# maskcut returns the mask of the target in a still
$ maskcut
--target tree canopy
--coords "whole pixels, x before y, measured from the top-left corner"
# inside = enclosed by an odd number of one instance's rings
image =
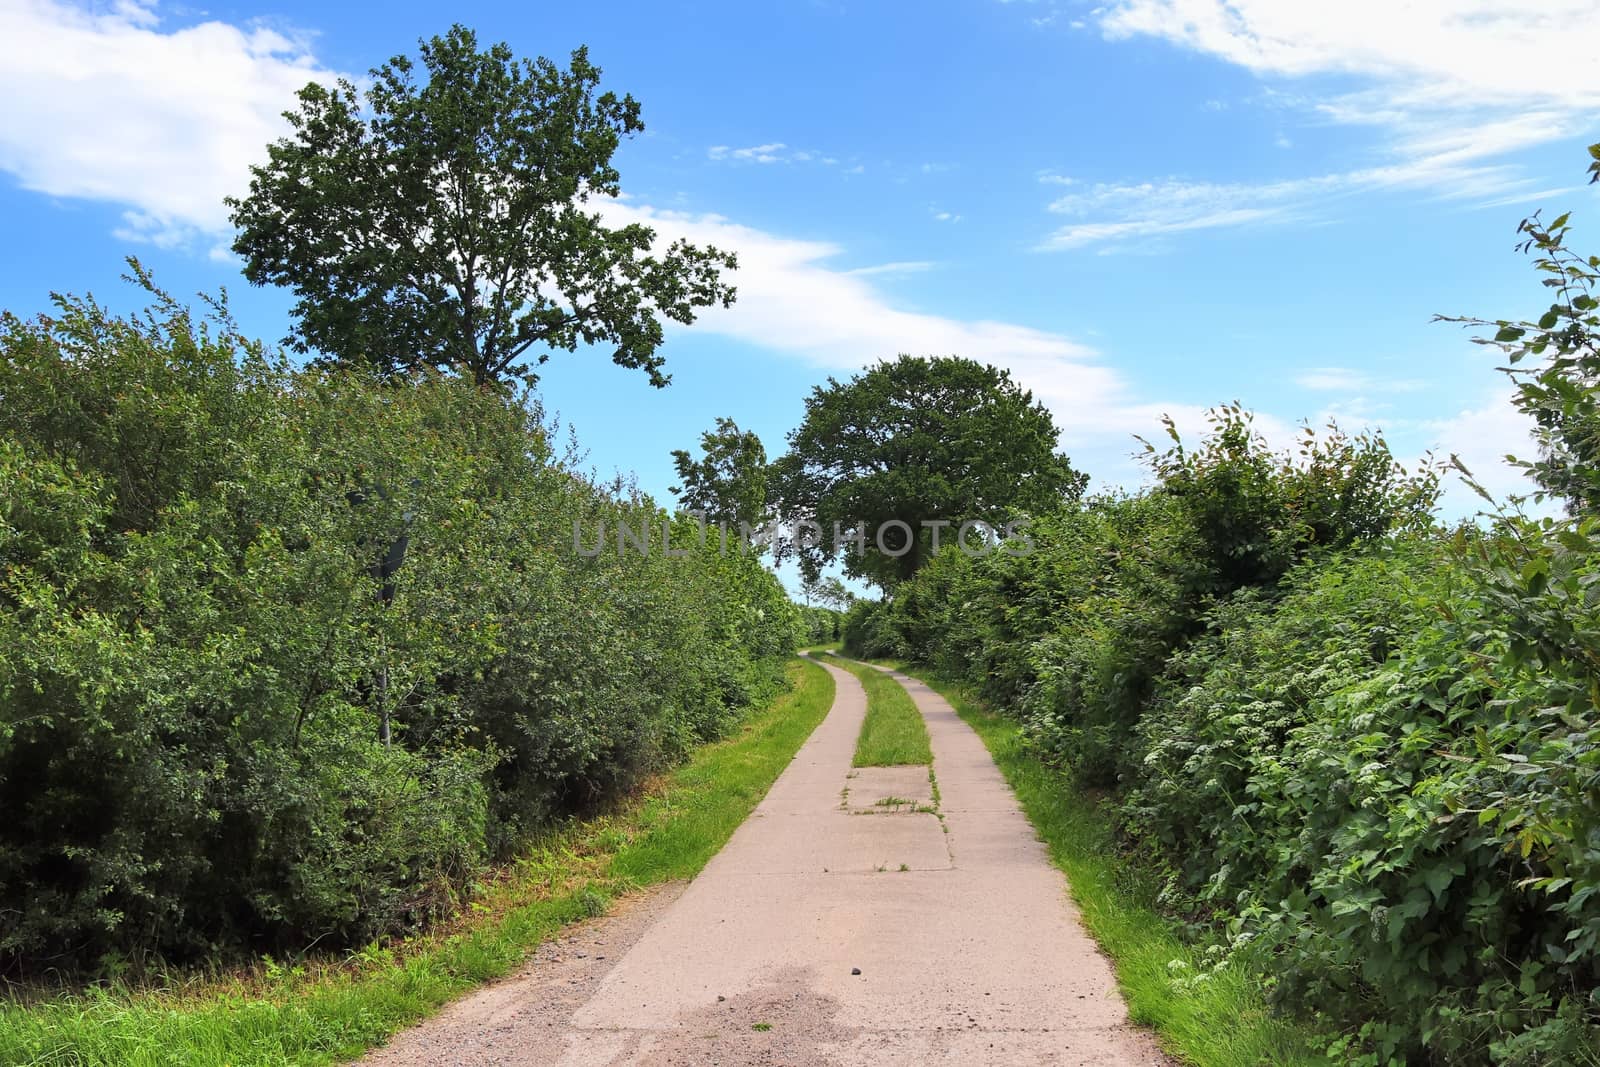
[[[700,435],[703,458],[696,460],[688,450],[673,450],[672,455],[680,484],[671,488],[684,508],[701,514],[709,523],[725,523],[734,528],[741,522],[756,526],[767,513],[768,464],[765,448],[756,433],[741,430],[732,418],[718,417],[715,428]]]
[[[964,520],[983,520],[998,527],[1026,514],[1054,507],[1080,496],[1087,479],[1056,451],[1059,433],[1048,411],[1003,370],[960,357],[915,357],[902,355],[843,383],[831,378],[807,397],[804,421],[789,437],[790,451],[773,465],[774,494],[785,517],[814,520],[823,531],[819,544],[797,539],[794,548],[804,572],[813,577],[830,560],[842,559],[847,573],[888,588],[913,574],[933,554],[936,537],[950,544]],[[883,537],[889,552],[878,551],[877,531],[898,520],[913,533],[908,547],[898,526]],[[864,530],[866,543],[832,538],[836,523],[841,531]]]
[[[660,249],[653,229],[637,222],[611,227],[589,201],[619,195],[619,175],[611,160],[621,139],[644,129],[633,97],[597,92],[601,72],[579,47],[565,70],[545,58],[518,61],[503,42],[480,52],[474,32],[459,25],[421,44],[421,66],[402,54],[375,70],[364,94],[348,81],[302,88],[297,109],[286,113],[293,133],[270,146],[268,162],[255,168],[248,196],[228,199],[238,236],[233,246],[251,283],[287,286],[296,293],[295,324],[286,344],[340,362],[372,363],[388,375],[408,375],[429,367],[452,370],[482,385],[517,376],[532,380],[527,359],[543,364],[553,350],[575,351],[580,344],[608,347],[616,364],[645,371],[654,386],[665,386],[662,319],[691,323],[698,308],[731,304],[735,293],[722,274],[737,267],[734,255],[680,240]]]

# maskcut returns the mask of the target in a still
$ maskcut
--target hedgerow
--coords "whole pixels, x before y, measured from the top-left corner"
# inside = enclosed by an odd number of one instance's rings
[[[592,483],[554,452],[535,403],[440,376],[397,387],[350,372],[294,368],[239,335],[222,310],[203,319],[158,292],[147,314],[120,319],[88,300],[62,297],[52,315],[0,324],[0,698],[0,965],[13,975],[79,967],[111,972],[152,960],[214,958],[249,949],[358,943],[453,908],[484,864],[554,818],[590,808],[727,728],[743,707],[778,685],[799,621],[776,579],[754,558],[700,547],[684,523],[673,531],[682,559],[659,551],[664,511],[637,495]],[[623,520],[657,530],[653,552],[575,552],[575,521],[591,547],[597,528]],[[377,566],[404,537],[403,563],[389,576]]]
[[[1159,899],[1175,920],[1261,962],[1281,1006],[1330,1020],[1346,1034],[1330,1051],[1343,1063],[1600,1063],[1600,900],[1600,749],[1594,736],[1600,661],[1600,523],[1593,519],[1498,519],[1486,528],[1437,529],[1429,519],[1437,472],[1401,472],[1379,438],[1309,437],[1298,455],[1276,456],[1248,431],[1243,412],[1225,408],[1199,450],[1152,453],[1153,488],[1035,519],[1032,555],[944,553],[885,602],[856,607],[849,632],[860,653],[891,649],[971,682],[1024,723],[1033,746],[1085,784],[1112,789],[1128,862],[1161,887]]]

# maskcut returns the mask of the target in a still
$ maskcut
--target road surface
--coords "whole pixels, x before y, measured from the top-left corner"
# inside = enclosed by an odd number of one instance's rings
[[[633,898],[614,913],[545,944],[521,974],[470,994],[369,1057],[371,1065],[470,1064],[589,1065],[912,1065],[1047,1064],[1112,1066],[1169,1064],[1147,1031],[1130,1025],[1109,965],[1080,925],[1065,886],[981,741],[941,697],[914,679],[895,673],[925,717],[933,746],[933,780],[925,767],[851,769],[854,747],[865,711],[865,694],[855,676],[828,665],[837,685],[835,705],[747,821],[695,879]]]

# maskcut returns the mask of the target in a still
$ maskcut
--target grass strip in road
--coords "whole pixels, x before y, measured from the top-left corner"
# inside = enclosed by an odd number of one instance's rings
[[[685,765],[663,776],[645,794],[614,813],[577,822],[553,833],[490,881],[458,922],[404,942],[370,947],[349,957],[279,965],[267,960],[244,972],[172,979],[165,988],[112,989],[24,1004],[0,1005],[0,1064],[44,1067],[203,1067],[333,1063],[354,1057],[480,983],[511,971],[543,940],[572,921],[604,913],[613,899],[629,890],[697,873],[740,825],[830,709],[835,689],[830,674],[798,659],[788,666],[791,690],[747,716],[732,737],[699,749]]]
[[[897,682],[882,672],[854,661],[830,654],[817,657],[853,673],[862,681],[867,697],[867,711],[854,754],[853,767],[861,767],[931,764],[932,758],[930,739],[923,719],[910,696]]]
[[[1270,1012],[1264,998],[1264,972],[1249,962],[1237,959],[1217,970],[1202,965],[1202,949],[1182,939],[1166,919],[1138,898],[1119,859],[1107,813],[1058,769],[1046,765],[1025,746],[1019,723],[984,708],[969,688],[896,664],[896,669],[913,674],[943,696],[982,739],[1059,868],[1064,872],[1087,929],[1112,960],[1133,1021],[1155,1028],[1165,1049],[1184,1062],[1206,1067],[1242,1067],[1325,1064],[1330,1061],[1311,1050],[1326,1047],[1331,1038]]]

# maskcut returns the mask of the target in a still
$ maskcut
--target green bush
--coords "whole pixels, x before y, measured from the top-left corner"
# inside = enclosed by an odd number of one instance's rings
[[[1125,805],[1128,831],[1171,866],[1169,901],[1186,913],[1212,912],[1230,922],[1236,940],[1271,948],[1284,999],[1343,1019],[1368,1020],[1361,1036],[1379,1055],[1447,1062],[1600,1063],[1594,1001],[1600,881],[1593,712],[1595,610],[1583,593],[1600,557],[1588,533],[1543,541],[1539,530],[1523,528],[1511,535],[1405,542],[1366,555],[1306,565],[1292,574],[1280,602],[1242,595],[1213,613],[1213,631],[1174,659],[1141,726],[1147,742],[1146,777]]]
[[[13,971],[208,956],[250,948],[350,943],[425,920],[454,904],[484,862],[553,817],[590,807],[726,729],[741,707],[778,685],[799,621],[777,581],[754,559],[700,547],[682,524],[674,533],[683,559],[660,552],[661,509],[585,481],[553,455],[535,406],[441,377],[397,389],[354,374],[292,368],[239,336],[222,313],[205,322],[159,293],[146,316],[120,320],[90,302],[63,298],[53,316],[0,321],[0,671],[0,964]],[[653,553],[619,555],[611,533],[620,520],[654,525]],[[374,567],[400,536],[409,542],[387,603]],[[589,548],[604,520],[610,548],[590,558],[573,550],[576,521]]]
[[[889,605],[884,602],[863,599],[855,602],[845,614],[841,628],[844,647],[849,654],[861,658],[894,658],[903,654],[905,646],[891,619]]]
[[[1136,730],[1155,683],[1171,655],[1202,631],[1211,606],[1237,589],[1272,590],[1285,571],[1310,553],[1373,542],[1389,532],[1426,526],[1438,478],[1430,467],[1410,475],[1395,463],[1381,438],[1306,431],[1296,451],[1276,455],[1252,428],[1249,414],[1231,406],[1214,411],[1212,432],[1193,450],[1177,439],[1167,452],[1147,452],[1158,485],[1145,494],[1096,498],[1082,507],[1035,517],[1028,529],[1034,550],[1026,554],[997,551],[976,559],[948,549],[897,591],[884,612],[888,632],[872,634],[871,644],[911,653],[950,675],[973,679],[986,699],[1021,714],[1034,741],[1091,785],[1137,779],[1142,752]]]

